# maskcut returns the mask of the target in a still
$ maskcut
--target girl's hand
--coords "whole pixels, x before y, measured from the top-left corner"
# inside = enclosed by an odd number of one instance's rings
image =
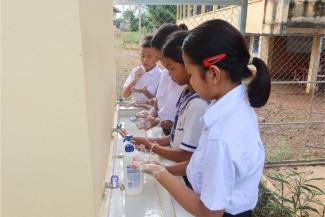
[[[156,103],[156,98],[153,98],[149,100],[149,104],[152,106],[154,106]]]
[[[133,105],[136,107],[141,108],[147,110],[149,110],[153,107],[147,102],[142,102],[144,103],[140,102],[138,102]]]
[[[135,77],[134,81],[138,82],[142,77],[144,75],[144,71],[140,66],[139,68],[135,73]]]
[[[119,134],[124,138],[127,134],[128,136],[128,132],[124,129],[122,128],[118,130]]]
[[[158,162],[156,161],[139,161],[135,160],[132,162],[132,166],[133,168],[142,170],[143,172],[153,176],[153,177],[158,178],[161,172],[166,171],[167,171],[165,167]]]
[[[142,137],[134,137],[132,143],[138,146],[140,145],[144,145],[145,149],[150,150],[151,150],[152,146],[156,143],[154,142],[149,140],[149,139]]]
[[[152,116],[149,114],[147,117],[147,122],[149,123],[145,129],[146,130],[148,130],[160,124],[160,119]]]
[[[151,112],[146,111],[142,111],[137,113],[135,114],[137,115],[135,115],[137,119],[141,118],[145,122],[141,125],[141,129],[142,128],[146,130],[148,130],[158,125],[159,125],[160,121],[160,119],[158,118],[153,117],[150,113]]]

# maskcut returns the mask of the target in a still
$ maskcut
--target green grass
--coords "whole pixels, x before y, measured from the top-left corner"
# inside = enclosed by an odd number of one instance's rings
[[[122,33],[123,37],[124,43],[129,44],[138,44],[139,42],[139,32],[124,32]]]
[[[274,162],[279,161],[288,160],[292,159],[293,155],[293,151],[291,149],[288,145],[286,141],[282,141],[280,145],[281,146],[275,147],[277,148],[272,147],[268,148],[267,151],[267,161]]]

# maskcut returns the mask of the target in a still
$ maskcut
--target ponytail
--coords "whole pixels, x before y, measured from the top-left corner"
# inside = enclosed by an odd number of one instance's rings
[[[257,108],[264,106],[267,102],[269,98],[271,89],[271,81],[268,69],[264,61],[258,58],[254,57],[252,63],[256,68],[256,74],[249,84],[247,89],[248,97],[250,103],[252,107]]]

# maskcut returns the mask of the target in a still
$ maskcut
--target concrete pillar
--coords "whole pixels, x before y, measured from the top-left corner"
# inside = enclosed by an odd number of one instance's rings
[[[112,21],[113,9],[111,0],[69,0],[44,1],[34,0],[25,1],[17,0],[2,0],[2,28],[1,82],[2,96],[1,113],[1,150],[2,160],[0,177],[1,183],[1,217],[102,217],[105,203],[103,193],[111,144],[111,137],[115,108],[115,80],[114,47],[112,42],[114,38]]]
[[[188,9],[187,7],[188,11],[188,17],[189,17],[193,16],[191,14],[191,5],[188,5]]]
[[[268,63],[268,62],[271,57],[269,57],[270,47],[271,45],[272,47],[272,37],[268,36],[260,36],[259,49],[258,53],[258,57],[262,59],[267,65]]]
[[[183,5],[183,19],[187,18],[187,12],[186,5]]]
[[[201,5],[201,12],[202,14],[206,12],[206,7],[205,6],[207,5]]]
[[[197,5],[193,5],[193,16],[197,15]]]
[[[319,36],[313,36],[312,47],[311,55],[308,73],[308,82],[314,82],[317,80],[317,76],[319,65],[321,49],[321,37]],[[307,83],[306,89],[306,93],[310,94],[311,92],[312,94],[314,87],[315,89],[315,83]]]
[[[249,50],[250,54],[252,54],[253,48],[254,36],[252,35],[247,37],[249,37],[249,40],[247,46]]]

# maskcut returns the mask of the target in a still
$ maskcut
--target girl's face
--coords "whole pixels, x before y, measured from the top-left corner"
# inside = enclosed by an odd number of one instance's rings
[[[157,63],[158,59],[155,52],[153,48],[142,47],[141,46],[140,51],[141,62],[145,70],[148,71],[152,69],[152,68],[156,66],[156,61]]]
[[[214,79],[211,71],[204,72],[205,80],[202,76],[202,69],[197,65],[193,64],[190,58],[183,51],[183,55],[182,55],[187,73],[190,75],[190,82],[189,82],[193,88],[198,94],[201,98],[207,101],[212,100],[217,98],[218,92],[218,80]]]
[[[166,67],[168,70],[171,77],[177,84],[182,85],[188,84],[190,79],[190,75],[186,72],[186,69],[184,65],[176,62],[170,58],[166,57],[165,56]]]

